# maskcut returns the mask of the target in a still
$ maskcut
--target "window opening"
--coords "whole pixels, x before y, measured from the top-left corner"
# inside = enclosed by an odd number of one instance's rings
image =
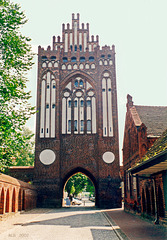
[[[78,87],[78,80],[75,80],[75,87]]]
[[[83,86],[83,80],[80,80],[79,86],[80,85],[82,88]]]
[[[77,107],[77,100],[75,100],[74,103],[74,107]]]
[[[105,89],[102,89],[102,92],[105,92]]]
[[[68,120],[68,132],[71,132],[71,120]]]
[[[71,51],[73,51],[73,46],[71,44],[70,47]]]
[[[49,109],[49,104],[48,105],[47,103],[46,108]]]
[[[77,131],[77,120],[75,120],[74,123],[74,131]]]
[[[84,105],[84,101],[82,99],[81,101],[80,104],[81,102],[81,107],[85,106]]]
[[[81,131],[84,131],[84,120],[81,120]]]
[[[75,53],[77,50],[77,45],[75,45]]]
[[[87,120],[87,131],[89,131],[90,133],[91,129],[91,120]]]
[[[63,61],[64,63],[67,62],[68,62],[68,61],[67,57],[63,57]]]
[[[54,105],[53,103],[52,108],[55,109],[55,104]]]
[[[85,62],[85,57],[80,57],[80,62]]]
[[[47,57],[46,56],[42,56],[42,60],[47,60]]]
[[[90,58],[89,56],[89,61],[92,62],[94,61],[94,57],[92,55]]]
[[[51,56],[51,60],[55,60],[56,58],[56,56]]]
[[[41,130],[41,133],[43,133],[43,127]]]
[[[47,134],[48,132],[48,127],[47,129]]]
[[[105,56],[106,55],[101,55],[101,58],[104,58]]]
[[[49,83],[47,86],[47,89],[49,89]]]
[[[109,88],[108,91],[111,92],[111,88]]]
[[[68,107],[71,108],[71,100],[69,100],[68,103]]]
[[[79,45],[79,48],[81,52],[82,50],[82,45]]]
[[[87,107],[91,107],[91,100],[87,100]]]
[[[72,57],[71,60],[71,62],[76,62],[76,57]]]

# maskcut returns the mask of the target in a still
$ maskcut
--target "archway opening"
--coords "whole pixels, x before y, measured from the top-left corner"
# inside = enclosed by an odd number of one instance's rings
[[[9,189],[7,189],[6,200],[6,205],[5,212],[8,213],[9,211],[9,200],[10,202],[9,193]]]
[[[3,187],[1,192],[0,199],[0,214],[3,214],[4,212],[4,189]]]
[[[19,189],[18,202],[18,211],[21,211],[22,209],[22,196],[21,189]]]
[[[13,189],[12,202],[12,212],[15,212],[16,208],[15,209],[16,205],[16,199],[15,192],[15,188]]]
[[[93,207],[95,206],[96,198],[96,188],[92,180],[85,173],[79,172],[75,172],[77,173],[74,173],[65,180],[63,191],[63,199],[62,206],[65,207],[72,206],[89,207]]]

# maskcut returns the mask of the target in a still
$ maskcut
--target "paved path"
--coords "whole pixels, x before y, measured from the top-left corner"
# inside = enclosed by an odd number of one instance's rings
[[[119,232],[120,230],[120,234],[125,233],[127,237],[131,240],[167,240],[167,227],[163,227],[159,225],[154,225],[154,223],[146,220],[144,220],[140,217],[127,213],[122,209],[114,209],[105,211],[108,215],[109,217],[112,222],[113,226],[117,226],[117,231]]]
[[[42,240],[92,240],[116,240],[120,239],[115,232],[114,228],[110,225],[110,221],[108,221],[103,212],[94,208],[74,207],[69,208],[55,209],[36,209],[10,217],[0,222],[0,239],[3,240]]]

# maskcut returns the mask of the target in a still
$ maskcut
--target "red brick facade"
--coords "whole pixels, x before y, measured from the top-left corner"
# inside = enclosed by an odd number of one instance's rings
[[[34,174],[34,182],[38,191],[38,206],[54,206],[58,207],[62,206],[63,190],[65,184],[69,177],[78,172],[86,174],[93,181],[96,191],[96,205],[100,207],[117,207],[121,206],[121,194],[120,190],[119,165],[118,127],[117,104],[117,97],[115,67],[115,47],[104,46],[100,49],[98,35],[95,40],[93,35],[89,41],[89,24],[80,28],[79,23],[79,13],[76,18],[72,15],[72,29],[68,23],[66,29],[63,23],[62,34],[62,39],[53,37],[53,43],[52,50],[50,46],[45,50],[39,46],[38,58],[37,108],[38,111],[36,121],[36,146]],[[102,160],[105,152],[107,156],[108,163]],[[53,157],[53,163],[47,154]],[[49,91],[50,86],[54,87]]]
[[[140,160],[146,154],[148,150],[160,136],[155,128],[156,127],[151,128],[150,122],[154,121],[159,132],[162,134],[164,130],[167,125],[163,124],[163,113],[161,117],[160,112],[166,113],[167,108],[163,107],[153,107],[137,106],[132,103],[132,98],[129,94],[127,97],[127,108],[125,124],[124,133],[123,153],[124,187],[124,195],[125,209],[131,211],[151,217],[154,219],[156,218],[156,209],[161,220],[165,217],[165,208],[164,185],[163,178],[166,174],[165,170],[151,176],[145,176],[131,175],[128,170],[136,165]],[[151,109],[149,110],[155,113],[147,119],[146,115],[150,114],[144,110],[147,109]],[[145,123],[141,120],[145,117]],[[159,123],[155,120],[159,118]],[[156,112],[158,112],[158,116],[156,116]],[[155,202],[157,202],[157,206],[155,206]]]
[[[31,209],[35,207],[36,207],[36,196],[37,196],[35,187],[30,184],[26,183],[1,173],[0,178],[0,215],[2,214],[14,212]]]

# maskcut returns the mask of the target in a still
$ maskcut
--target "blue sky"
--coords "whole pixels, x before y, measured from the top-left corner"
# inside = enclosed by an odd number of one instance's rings
[[[80,23],[90,23],[90,35],[99,35],[100,42],[100,46],[114,44],[116,48],[116,64],[117,84],[118,102],[119,122],[120,152],[122,148],[126,108],[126,97],[129,93],[133,98],[134,104],[139,105],[162,106],[167,105],[167,16],[166,12],[167,8],[167,0],[105,0],[101,1],[93,0],[86,0],[82,1],[74,0],[49,0],[45,1],[39,0],[12,0],[20,4],[26,15],[29,20],[27,24],[21,29],[24,35],[31,37],[34,51],[37,51],[37,45],[46,46],[51,45],[52,36],[61,36],[62,30],[62,23],[71,23],[72,13],[80,13]],[[29,80],[28,87],[32,92],[32,105],[36,104],[37,59],[34,67],[28,75]],[[34,116],[27,124],[33,131],[35,127]]]

